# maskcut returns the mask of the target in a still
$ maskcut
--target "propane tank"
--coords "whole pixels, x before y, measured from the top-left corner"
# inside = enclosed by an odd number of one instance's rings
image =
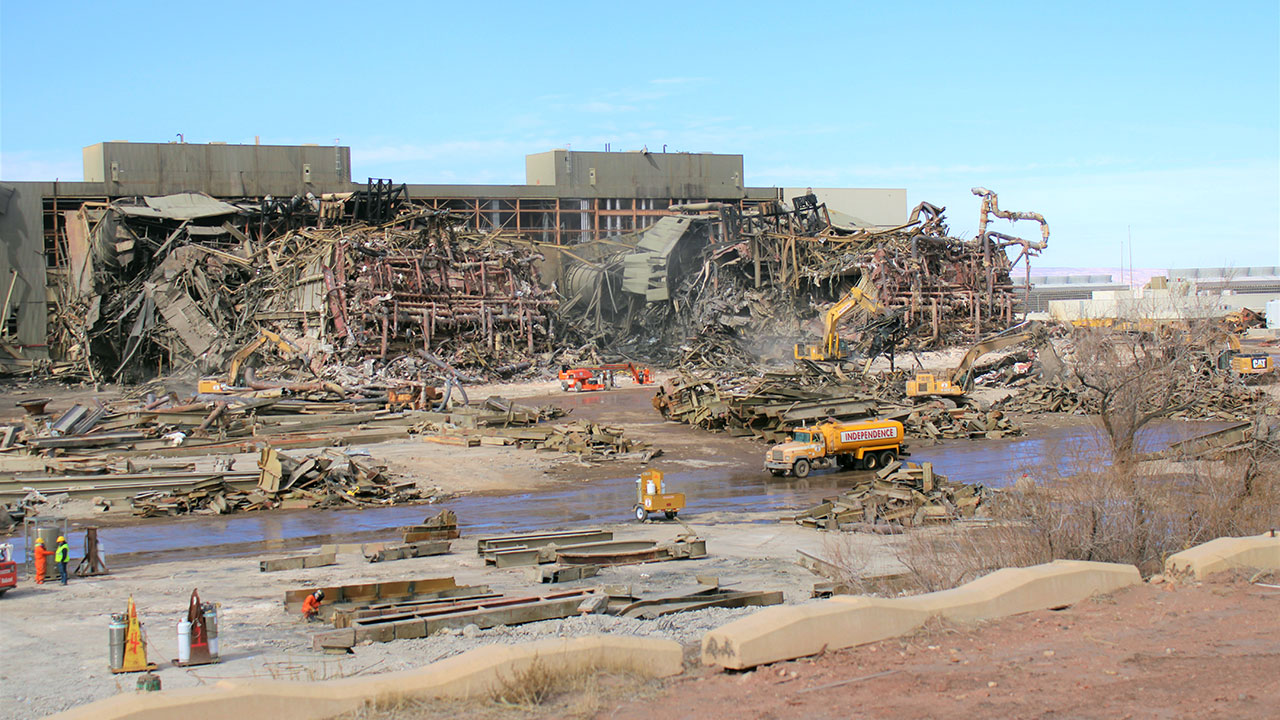
[[[112,613],[109,625],[109,661],[110,669],[115,670],[123,667],[124,659],[125,643],[127,628],[127,617],[121,613]]]
[[[211,656],[215,660],[219,658],[219,648],[217,618],[217,603],[210,602],[202,604],[202,608],[205,618],[209,652]]]
[[[179,664],[187,663],[190,659],[191,647],[191,640],[190,636],[192,623],[186,620],[181,620],[178,624],[177,635],[178,633],[178,660]]]

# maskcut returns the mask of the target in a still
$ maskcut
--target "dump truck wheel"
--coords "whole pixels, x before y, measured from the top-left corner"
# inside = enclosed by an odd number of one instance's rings
[[[886,467],[896,461],[897,457],[896,453],[892,450],[885,450],[880,453],[880,461],[882,467]]]
[[[866,453],[863,458],[863,469],[872,471],[877,470],[881,467],[881,458],[875,453]]]
[[[675,519],[677,515],[677,511],[665,511],[664,514],[667,520],[671,520]]]
[[[638,522],[644,522],[648,517],[648,512],[641,506],[637,505],[635,508],[635,516]]]
[[[803,478],[808,476],[811,466],[807,459],[802,458],[795,461],[793,468],[794,475],[798,478]]]

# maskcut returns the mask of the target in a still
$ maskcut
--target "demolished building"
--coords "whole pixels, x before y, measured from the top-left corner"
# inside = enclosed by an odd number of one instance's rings
[[[115,374],[140,313],[165,314],[130,296],[121,305],[104,307],[94,296],[116,284],[121,292],[154,284],[145,296],[167,298],[165,324],[191,325],[189,334],[210,333],[210,348],[238,334],[233,324],[251,321],[218,284],[187,289],[192,303],[206,313],[234,306],[236,321],[210,321],[218,335],[192,314],[191,306],[151,274],[167,253],[185,245],[207,248],[183,252],[171,262],[181,267],[200,266],[207,279],[277,268],[256,264],[271,257],[260,250],[282,235],[312,227],[332,231],[337,225],[358,221],[376,228],[396,215],[432,211],[449,214],[448,224],[462,237],[503,236],[563,246],[640,231],[675,213],[672,204],[720,203],[744,210],[781,199],[787,191],[774,187],[748,187],[743,183],[742,156],[667,152],[590,152],[558,150],[527,156],[525,185],[397,185],[386,180],[351,181],[351,151],[346,147],[107,142],[84,148],[84,182],[6,182],[0,185],[0,234],[10,252],[0,260],[0,275],[8,279],[0,362],[10,373],[52,369],[55,375],[83,376],[87,360],[108,338],[99,322],[115,326],[112,350],[97,363]],[[881,228],[899,224],[905,216],[905,189],[818,189],[839,199],[844,209]],[[162,332],[152,334],[166,348],[143,365],[167,371],[169,349],[176,348],[175,363],[203,344],[189,337],[177,346]],[[415,323],[406,314],[420,309],[393,302],[399,309],[387,310],[389,337]],[[527,351],[531,315],[546,311],[541,305],[510,329],[498,327],[493,333],[509,343],[522,331]],[[69,332],[79,318],[90,320],[84,333]],[[326,312],[306,305],[275,312]],[[407,266],[398,265],[382,279],[394,281]],[[475,305],[461,314],[485,316]],[[172,265],[163,272],[172,283]]]
[[[881,317],[863,312],[850,323],[866,355],[874,356],[909,338],[911,347],[921,349],[965,342],[1012,325],[1021,309],[1010,272],[1020,263],[1026,268],[1047,242],[1048,226],[1039,214],[1000,212],[994,192],[976,187],[973,193],[982,197],[981,234],[970,240],[949,236],[943,208],[921,202],[904,222],[887,229],[846,223],[811,194],[793,198],[791,203],[762,203],[751,211],[716,203],[675,205],[671,209],[683,216],[665,218],[627,243],[615,238],[569,249],[544,248],[560,255],[562,309],[585,340],[621,353],[672,364],[690,361],[703,367],[735,363],[743,369],[762,359],[786,359],[795,340],[816,333],[812,325],[822,309],[856,287],[886,310]],[[1041,224],[1042,239],[1031,241],[985,229],[989,214],[1011,220],[1035,220]],[[1006,252],[1010,246],[1022,249],[1012,260]]]

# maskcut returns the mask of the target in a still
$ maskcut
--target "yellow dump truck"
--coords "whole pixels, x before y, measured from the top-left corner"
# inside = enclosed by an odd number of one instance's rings
[[[903,450],[904,429],[902,423],[892,420],[873,420],[856,422],[828,422],[805,428],[797,428],[792,431],[792,440],[773,446],[765,456],[765,467],[775,476],[791,474],[799,478],[806,477],[813,468],[826,468],[837,465],[843,469],[876,470],[896,460]]]

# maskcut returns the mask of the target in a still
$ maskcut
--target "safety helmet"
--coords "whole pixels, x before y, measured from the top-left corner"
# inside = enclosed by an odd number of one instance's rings
[[[65,542],[65,537],[60,535],[57,539],[58,540],[56,541],[60,543]]]
[[[35,541],[36,545],[41,545],[45,544],[44,538],[42,537],[37,537]]]
[[[317,600],[321,600],[324,598],[324,594],[323,590],[317,590],[314,594]]]

